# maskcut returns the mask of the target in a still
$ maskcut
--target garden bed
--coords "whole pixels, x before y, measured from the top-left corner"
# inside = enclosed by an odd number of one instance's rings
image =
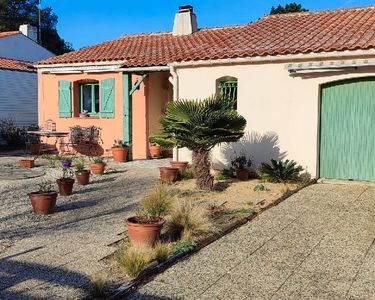
[[[278,204],[299,190],[315,182],[314,180],[303,185],[289,184],[287,190],[285,185],[276,183],[266,183],[259,180],[239,181],[235,179],[216,182],[214,191],[197,191],[194,187],[195,180],[185,180],[172,184],[168,188],[168,192],[176,197],[177,201],[187,200],[206,208],[215,231],[202,236],[191,245],[183,246],[181,251],[168,257],[166,261],[159,263],[152,261],[140,274],[137,278],[132,280],[128,278],[117,262],[115,256],[126,248],[131,247],[127,237],[119,241],[114,245],[117,249],[113,254],[103,259],[107,267],[101,275],[93,280],[93,286],[102,285],[104,280],[106,286],[105,290],[106,296],[114,299],[123,297],[140,285],[151,280],[154,276],[163,271],[177,262],[196,252],[242,225],[253,219],[261,212],[273,206]],[[264,191],[254,191],[254,187],[258,187],[264,185]],[[167,237],[164,231],[161,239],[166,241]],[[176,246],[179,242],[171,242],[172,248]]]

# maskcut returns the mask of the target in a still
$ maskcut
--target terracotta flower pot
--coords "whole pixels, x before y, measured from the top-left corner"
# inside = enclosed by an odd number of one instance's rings
[[[157,158],[161,156],[161,147],[157,145],[151,145],[149,146],[150,156],[153,158]]]
[[[159,238],[163,224],[166,222],[161,218],[157,218],[153,219],[153,221],[149,223],[143,223],[138,221],[140,220],[136,217],[132,217],[124,220],[127,227],[128,233],[129,238],[132,244],[151,246],[155,244],[155,243]]]
[[[38,214],[44,214],[42,215],[50,214],[54,213],[58,193],[56,192],[50,191],[52,192],[33,192],[28,194],[28,196],[32,205],[34,212]]]
[[[178,168],[168,167],[159,167],[160,174],[160,178],[162,181],[169,182],[173,182],[177,180],[179,170]]]
[[[92,174],[98,175],[102,175],[104,174],[105,166],[106,168],[106,163],[94,163],[90,164],[90,170]]]
[[[75,172],[75,174],[77,182],[78,185],[82,185],[83,186],[88,184],[89,183],[90,173],[89,171],[83,171],[81,172]]]
[[[128,148],[126,147],[120,148],[122,147],[114,147],[111,149],[112,151],[113,160],[116,162],[126,162],[127,160]]]
[[[39,155],[41,151],[42,147],[42,144],[38,143],[39,144],[30,144],[30,151],[31,155]]]
[[[187,167],[188,166],[188,162],[186,161],[171,161],[170,163],[172,168],[178,168],[180,172],[184,171]]]
[[[249,172],[248,169],[236,169],[236,175],[237,179],[244,181],[248,180],[249,176]]]
[[[72,195],[74,180],[75,179],[65,178],[63,179],[57,179],[57,181],[56,181],[58,185],[59,193],[62,196],[67,196]]]
[[[34,166],[34,160],[32,159],[21,159],[19,162],[21,168],[33,168]]]

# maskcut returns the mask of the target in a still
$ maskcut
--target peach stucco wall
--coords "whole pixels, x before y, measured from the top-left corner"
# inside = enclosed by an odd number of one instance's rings
[[[318,139],[319,101],[320,85],[324,83],[349,78],[375,75],[375,68],[370,68],[360,71],[351,70],[346,73],[316,73],[316,75],[291,77],[285,67],[285,63],[275,63],[271,64],[255,64],[182,68],[178,69],[179,83],[179,98],[203,98],[215,93],[215,83],[218,78],[225,76],[238,77],[238,110],[247,120],[247,134],[243,142],[230,145],[223,145],[214,149],[212,155],[214,166],[219,168],[229,165],[231,157],[235,156],[234,151],[238,153],[244,151],[253,158],[256,165],[271,158],[287,158],[295,160],[314,176],[317,176],[318,158]],[[190,151],[182,148],[179,152],[179,160],[191,160]]]
[[[104,153],[110,155],[110,153],[105,151],[110,149],[115,139],[123,139],[123,74],[119,72],[109,72],[111,73],[69,74],[39,74],[38,78],[38,111],[39,125],[42,126],[46,120],[51,119],[56,122],[56,127],[57,131],[64,131],[68,132],[70,127],[78,125],[87,127],[93,125],[100,127],[102,130],[102,136]],[[170,88],[164,89],[162,84],[168,79],[168,73],[157,73],[149,75],[132,96],[132,135],[133,159],[144,159],[148,157],[148,141],[149,127],[154,131],[157,127],[157,121],[165,106],[166,97],[170,92]],[[78,103],[78,82],[85,80],[93,80],[98,81],[110,78],[115,78],[115,114],[114,118],[103,118],[97,117],[79,118]],[[58,112],[58,80],[67,80],[72,82],[73,118],[60,118]],[[132,79],[133,85],[138,80],[139,76],[133,74]]]

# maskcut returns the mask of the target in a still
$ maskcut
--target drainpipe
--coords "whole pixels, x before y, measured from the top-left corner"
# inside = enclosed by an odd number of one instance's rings
[[[178,94],[178,74],[177,74],[175,66],[170,66],[170,69],[171,77],[169,77],[169,80],[173,86],[173,101],[177,101],[179,97]],[[173,159],[174,161],[178,161],[179,160],[179,156],[178,147],[174,147],[173,152]]]

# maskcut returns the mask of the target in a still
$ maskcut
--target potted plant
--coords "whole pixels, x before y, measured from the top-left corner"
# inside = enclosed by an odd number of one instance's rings
[[[35,159],[33,158],[27,158],[19,160],[19,164],[21,168],[33,168],[35,164]]]
[[[245,155],[241,155],[232,160],[231,163],[232,167],[236,168],[235,169],[237,179],[244,181],[244,180],[248,180],[249,173],[249,169],[247,168],[250,168],[252,164],[252,162],[249,158],[248,160]]]
[[[81,160],[77,161],[74,166],[75,166],[75,175],[77,182],[78,185],[82,185],[83,186],[88,184],[89,182],[90,174],[89,170],[86,169],[82,158]]]
[[[103,175],[105,170],[106,164],[104,161],[103,157],[98,156],[93,158],[93,163],[90,164],[90,170],[92,174],[97,175]]]
[[[159,183],[152,188],[140,202],[137,212],[137,215],[126,219],[124,221],[127,227],[129,239],[134,244],[152,246],[158,240],[160,233],[165,221],[162,217],[168,213],[172,205],[171,199],[166,190],[164,185]]]
[[[70,159],[66,159],[66,158],[60,161],[63,169],[62,176],[62,177],[56,180],[57,184],[58,184],[59,194],[62,196],[68,196],[72,194],[74,181],[72,172],[71,168],[72,160]]]
[[[122,140],[116,139],[114,142],[114,144],[111,150],[112,150],[112,155],[115,162],[125,162],[127,161],[128,147]]]
[[[151,158],[159,158],[161,155],[161,147],[159,143],[158,142],[159,139],[157,134],[153,134],[149,136],[149,150]]]
[[[179,169],[175,167],[159,167],[160,177],[161,180],[165,182],[172,182],[176,181],[178,177]]]
[[[50,214],[54,213],[58,193],[57,192],[52,190],[52,186],[50,182],[45,182],[40,184],[39,183],[39,187],[38,191],[29,193],[28,194],[29,199],[32,205],[34,212],[38,214],[44,214],[42,215]]]

